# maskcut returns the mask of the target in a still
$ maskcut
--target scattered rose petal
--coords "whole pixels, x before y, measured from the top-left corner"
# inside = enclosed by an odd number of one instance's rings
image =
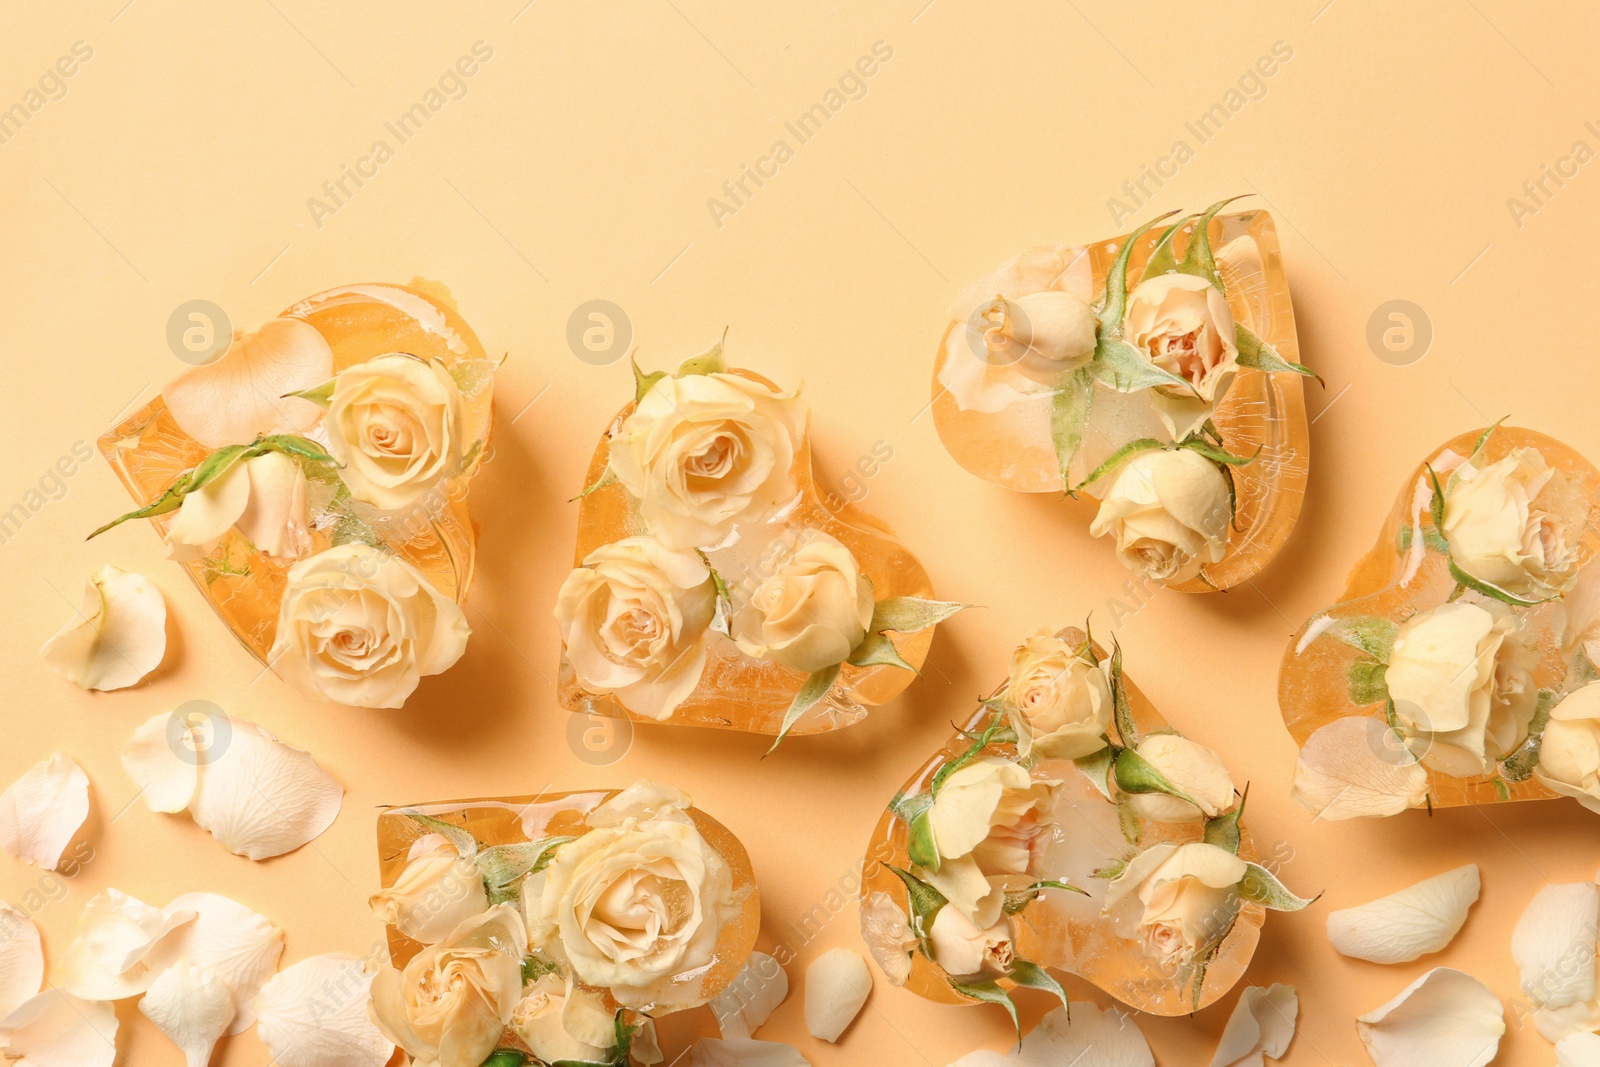
[[[1277,1060],[1284,1056],[1294,1035],[1298,1008],[1297,996],[1293,986],[1274,984],[1267,988],[1250,986],[1243,991],[1225,1028],[1211,1062],[1211,1067],[1264,1067],[1265,1058]]]
[[[0,1019],[40,992],[44,976],[44,962],[39,931],[30,918],[7,903],[0,902]]]
[[[285,394],[315,388],[333,377],[333,352],[321,333],[302,319],[280,318],[267,321],[254,332],[236,331],[228,349],[216,361],[185,371],[166,386],[162,395],[178,427],[203,445],[213,448],[252,442],[258,435],[309,431],[324,414],[320,405]]]
[[[1008,1056],[989,1050],[978,1050],[963,1056],[946,1067],[1013,1067],[1014,1061]]]
[[[793,1047],[786,1044],[746,1039],[719,1040],[706,1038],[698,1040],[691,1049],[690,1067],[810,1067],[810,1062]]]
[[[79,919],[79,933],[54,967],[52,984],[79,999],[99,1001],[118,1000],[145,992],[160,972],[161,966],[152,966],[151,958],[156,945],[172,931],[196,918],[193,909],[157,909],[112,887],[89,899]]]
[[[226,1031],[235,1013],[235,1007],[229,990],[211,969],[194,967],[187,958],[181,958],[157,977],[139,1003],[139,1009],[156,1027],[184,1053],[187,1067],[207,1067],[216,1042]]]
[[[283,932],[269,920],[229,898],[209,893],[190,893],[173,900],[164,911],[169,918],[193,913],[193,920],[179,925],[161,939],[149,956],[149,968],[158,972],[186,957],[197,967],[209,969],[229,990],[237,1011],[226,1033],[237,1035],[255,1022],[257,997],[265,981],[274,973],[283,950]]]
[[[229,738],[214,745],[205,758],[189,810],[196,823],[208,831],[228,850],[258,861],[292,851],[320,835],[330,826],[340,810],[343,788],[304,751],[290,747],[257,725],[241,719],[230,719]]]
[[[112,1004],[79,1000],[58,990],[47,990],[30,999],[0,1020],[0,1054],[16,1060],[16,1067],[112,1067],[117,1058],[116,1039],[118,1024]]]
[[[786,972],[773,956],[753,951],[744,966],[724,990],[709,1002],[723,1039],[750,1038],[767,1020],[788,995],[788,981]]]
[[[88,816],[89,803],[87,774],[70,758],[59,752],[30,769],[0,795],[0,849],[30,865],[38,864],[47,870],[56,870],[62,854]]]
[[[278,1067],[383,1067],[391,1057],[395,1047],[370,1020],[367,1009],[368,991],[373,975],[364,971],[361,960],[346,955],[324,954],[295,963],[269,980],[262,988],[257,1002],[259,1012],[257,1031]]]
[[[1445,948],[1461,928],[1480,891],[1479,868],[1470,863],[1359,906],[1332,912],[1327,919],[1327,934],[1334,948],[1345,956],[1385,964],[1403,963]]]
[[[1358,1018],[1356,1029],[1376,1067],[1482,1067],[1496,1057],[1505,1028],[1503,1008],[1498,998],[1477,979],[1453,968],[1433,968],[1384,1005]]]
[[[811,1036],[834,1043],[860,1012],[872,990],[872,979],[864,958],[855,951],[841,947],[832,949],[816,959],[807,969],[805,983],[805,1012],[808,1030]]]
[[[911,967],[910,953],[917,940],[910,928],[906,913],[886,892],[874,891],[862,907],[861,920],[862,936],[873,958],[893,986],[903,986],[909,978]]]
[[[1600,1035],[1587,1032],[1579,1032],[1561,1039],[1555,1044],[1556,1067],[1600,1067]]]
[[[100,568],[85,582],[83,602],[78,615],[44,645],[41,654],[49,667],[84,689],[108,691],[133,686],[162,663],[166,646],[166,608],[159,590],[145,578],[108,565]]]
[[[1154,1059],[1146,1039],[1130,1017],[1114,1009],[1101,1010],[1093,1003],[1077,1002],[1072,1005],[1070,1019],[1066,1010],[1059,1007],[1048,1013],[1023,1041],[1013,1060],[1016,1067],[1058,1067],[1064,1063],[1076,1067],[1154,1067]]]
[[[198,781],[199,754],[192,745],[180,748],[189,740],[189,729],[175,713],[161,713],[143,723],[121,748],[121,763],[125,772],[139,790],[139,796],[152,811],[174,813],[185,809],[193,797]],[[178,734],[179,744],[174,744],[174,733]]]
[[[1349,716],[1334,720],[1313,732],[1299,754],[1291,794],[1303,806],[1327,820],[1393,815],[1424,803],[1428,789],[1426,772],[1383,721],[1367,716]]]
[[[1597,1012],[1596,962],[1597,925],[1600,921],[1600,888],[1591,882],[1548,885],[1535,894],[1512,930],[1511,953],[1521,972],[1521,991],[1535,1007],[1534,1026],[1552,1042],[1577,1031],[1592,1029]]]

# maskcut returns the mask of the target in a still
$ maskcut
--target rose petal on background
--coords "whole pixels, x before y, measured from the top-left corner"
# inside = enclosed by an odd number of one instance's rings
[[[1013,1067],[1014,1061],[1008,1056],[989,1050],[978,1050],[964,1056],[946,1066],[949,1067]]]
[[[755,950],[735,977],[709,1004],[723,1038],[748,1038],[767,1021],[775,1010],[787,997],[789,984],[786,972],[774,957]]]
[[[189,809],[196,823],[210,832],[229,851],[257,860],[288,853],[317,837],[331,825],[341,808],[343,789],[307,752],[288,746],[255,724],[234,718],[226,746],[208,755]]]
[[[182,811],[189,805],[197,786],[199,754],[189,750],[180,753],[173,744],[175,713],[167,712],[156,715],[138,727],[122,748],[120,759],[124,771],[140,791],[139,796],[152,811],[170,813]],[[180,736],[187,736],[186,727]]]
[[[47,990],[32,998],[0,1020],[0,1053],[20,1061],[17,1067],[112,1067],[117,1058],[116,1039],[118,1024],[112,1004],[80,1000],[57,990]]]
[[[1358,1033],[1376,1067],[1482,1067],[1495,1058],[1505,1029],[1504,1012],[1500,1000],[1477,979],[1453,968],[1431,969],[1389,1002],[1357,1019]]]
[[[159,590],[145,578],[108,565],[100,568],[85,582],[83,602],[79,614],[44,645],[40,653],[48,666],[80,687],[91,690],[114,690],[134,685],[161,664],[166,648],[166,608]]]
[[[187,958],[181,958],[157,977],[138,1004],[140,1012],[183,1052],[188,1067],[207,1067],[216,1042],[226,1031],[235,1013],[233,999],[226,986],[210,968],[196,968]]]
[[[280,1067],[384,1067],[396,1048],[370,1020],[367,1007],[372,974],[365,972],[361,960],[346,955],[322,954],[298,962],[272,977],[261,989],[258,1001],[257,1033],[272,1054],[272,1062]]]
[[[1211,1067],[1264,1067],[1264,1058],[1279,1059],[1284,1056],[1294,1035],[1299,1002],[1294,987],[1276,983],[1269,987],[1249,986],[1242,992],[1224,1030],[1211,1062]]]
[[[40,992],[44,977],[44,961],[39,931],[29,917],[7,903],[0,902],[0,1019]]]
[[[107,888],[87,902],[79,918],[79,935],[70,943],[53,969],[52,984],[73,996],[87,1000],[118,1000],[145,992],[162,968],[151,966],[150,958],[156,945],[172,931],[195,918],[194,910],[176,909],[159,910],[115,888]]]
[[[1059,1007],[1049,1012],[1027,1036],[1012,1059],[1018,1067],[1058,1067],[1062,1064],[1072,1064],[1076,1067],[1154,1067],[1155,1062],[1147,1041],[1131,1017],[1113,1009],[1102,1010],[1092,1003],[1078,1002],[1072,1005],[1070,1019],[1065,1008]]]
[[[238,1034],[255,1022],[257,997],[264,982],[275,972],[283,950],[283,932],[269,920],[229,898],[209,893],[191,893],[174,899],[164,911],[169,917],[192,913],[195,919],[177,927],[159,941],[150,954],[150,968],[157,972],[183,958],[188,958],[195,966],[210,969],[232,994],[236,1012],[227,1034]]]
[[[807,1028],[813,1037],[835,1043],[861,1011],[872,989],[872,979],[865,960],[860,954],[848,948],[839,947],[827,951],[810,964],[805,975],[804,1003]]]
[[[1343,955],[1382,964],[1408,962],[1446,947],[1460,929],[1480,892],[1480,874],[1476,864],[1469,864],[1422,881],[1362,905],[1329,913],[1327,924],[1329,942]]]
[[[1600,888],[1590,882],[1548,885],[1535,894],[1514,926],[1510,951],[1521,972],[1521,990],[1537,1008],[1557,1009],[1595,999],[1595,983],[1597,924],[1600,920]]]
[[[1560,1040],[1555,1044],[1556,1067],[1600,1067],[1600,1035],[1584,1032],[1571,1035]]]
[[[1292,788],[1293,799],[1324,820],[1393,815],[1423,803],[1428,790],[1426,770],[1403,749],[1384,722],[1369,716],[1345,716],[1321,727],[1308,738],[1298,757]]]
[[[213,362],[187,370],[167,384],[162,395],[178,427],[202,444],[212,448],[252,442],[258,435],[304,431],[313,428],[324,414],[320,405],[284,394],[315,388],[333,377],[332,350],[319,331],[302,319],[278,318],[264,323],[255,332],[237,332],[225,353]]]
[[[88,777],[70,757],[58,752],[26,772],[0,795],[0,849],[30,865],[37,863],[47,870],[56,870],[62,854],[87,817],[89,808]]]
[[[705,1038],[697,1041],[691,1048],[690,1067],[810,1067],[810,1063],[791,1045],[746,1039],[721,1040]]]

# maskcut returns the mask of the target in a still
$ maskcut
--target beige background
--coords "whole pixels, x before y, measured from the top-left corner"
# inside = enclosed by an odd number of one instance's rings
[[[380,933],[363,906],[375,883],[373,808],[383,803],[626,783],[646,773],[684,786],[750,846],[763,890],[767,945],[850,876],[884,801],[1002,670],[1007,649],[1036,627],[1117,618],[1131,673],[1175,725],[1224,753],[1252,790],[1250,822],[1265,848],[1292,848],[1286,879],[1325,898],[1305,914],[1271,917],[1249,980],[1293,982],[1303,1005],[1293,1067],[1366,1063],[1352,1023],[1437,962],[1470,970],[1509,1003],[1500,1064],[1548,1065],[1551,1049],[1522,1021],[1508,932],[1536,888],[1595,874],[1599,821],[1568,801],[1410,815],[1381,823],[1317,824],[1287,797],[1294,749],[1276,713],[1277,663],[1291,629],[1334,598],[1418,456],[1449,436],[1507,414],[1599,458],[1593,316],[1600,165],[1561,164],[1579,140],[1600,149],[1593,5],[1460,0],[1148,5],[902,0],[892,3],[755,6],[715,0],[646,0],[628,5],[516,0],[472,5],[103,0],[71,5],[8,5],[0,45],[0,107],[11,106],[81,40],[94,54],[0,151],[1,510],[24,498],[53,464],[183,368],[164,342],[167,318],[184,300],[213,299],[245,325],[335,283],[431,276],[447,281],[490,352],[510,354],[499,380],[496,455],[472,495],[483,533],[468,655],[397,714],[307,705],[248,658],[140,525],[84,544],[82,536],[128,501],[99,459],[74,474],[0,550],[5,698],[0,784],[60,748],[93,778],[92,860],[66,882],[0,858],[0,896],[36,900],[49,954],[60,954],[88,897],[112,885],[157,904],[191,889],[226,892],[287,929],[287,963],[325,950],[365,951]],[[674,364],[729,328],[731,360],[807,388],[821,476],[832,486],[881,440],[894,454],[865,484],[864,506],[891,523],[949,597],[986,605],[940,628],[924,678],[860,726],[759,759],[763,738],[643,728],[621,761],[601,767],[578,758],[552,694],[558,644],[549,609],[570,560],[581,475],[597,435],[629,389],[626,366],[582,363],[564,340],[568,314],[592,297],[626,308],[645,366]],[[979,483],[948,458],[925,414],[933,351],[958,288],[1028,243],[1117,233],[1107,201],[1183,139],[1192,152],[1139,215],[1254,191],[1279,219],[1305,358],[1329,383],[1309,390],[1314,456],[1306,513],[1288,549],[1257,582],[1220,596],[1161,593],[1130,615],[1124,573],[1068,506]],[[225,853],[192,823],[135,806],[116,748],[142,719],[192,699],[209,699],[309,750],[348,788],[340,820],[309,848],[260,865]],[[36,650],[71,615],[83,576],[106,561],[150,575],[174,616],[167,664],[139,689],[90,696],[46,671]],[[790,971],[795,993],[762,1035],[797,1043],[814,1064],[943,1064],[976,1047],[1005,1045],[1000,1012],[935,1007],[883,984],[837,1049],[804,1035],[802,964],[832,945],[859,946],[854,904],[833,916]],[[1443,956],[1389,969],[1336,957],[1322,932],[1325,914],[1470,860],[1484,868],[1484,896],[1458,940]],[[1430,351],[1406,367],[1380,362],[1366,340],[1369,315],[1392,298],[1420,304],[1435,331]],[[1205,1063],[1235,997],[1193,1019],[1139,1019],[1162,1065]],[[479,40],[494,57],[405,145],[384,130]],[[783,130],[880,40],[894,54],[808,144]],[[1203,145],[1187,127],[1282,41],[1294,54]],[[795,152],[720,228],[706,201],[783,138]],[[384,138],[395,151],[364,186],[319,221],[306,202]],[[120,1048],[136,1067],[182,1061],[127,1003]],[[1517,220],[1506,203],[1547,165],[1566,167],[1565,186]],[[269,1057],[252,1032],[227,1043],[218,1062],[262,1066]],[[674,1054],[706,1012],[667,1033]]]

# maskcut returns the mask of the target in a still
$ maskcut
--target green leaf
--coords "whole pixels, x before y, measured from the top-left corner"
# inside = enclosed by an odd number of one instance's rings
[[[1125,793],[1134,794],[1162,793],[1193,804],[1199,809],[1200,805],[1176,786],[1152,764],[1131,748],[1125,748],[1118,755],[1113,764],[1113,775],[1118,788]]]
[[[560,974],[561,969],[559,965],[539,955],[530,953],[523,958],[521,965],[521,970],[524,984],[529,984],[548,974]]]
[[[1472,576],[1463,570],[1451,559],[1449,565],[1450,574],[1461,586],[1502,602],[1516,606],[1533,606],[1556,599],[1555,596],[1540,598],[1525,598]]]
[[[635,358],[632,362],[632,366],[636,389],[635,396],[636,403],[642,400],[655,384],[668,376],[665,371],[654,371],[647,374],[642,371]]]
[[[1379,617],[1349,617],[1338,620],[1325,631],[1326,635],[1354,648],[1380,663],[1387,663],[1398,627],[1392,620]]]
[[[1174,211],[1166,213],[1135,229],[1122,244],[1108,270],[1104,297],[1099,314],[1099,321],[1104,330],[1119,331],[1126,305],[1127,289],[1127,267],[1133,247],[1144,234],[1158,223],[1178,213]]]
[[[1425,468],[1430,480],[1432,491],[1430,502],[1430,514],[1434,528],[1444,537],[1445,519],[1445,513],[1444,494],[1437,475],[1430,464],[1425,464]]]
[[[1534,714],[1530,722],[1528,736],[1519,747],[1501,763],[1501,775],[1506,781],[1519,782],[1527,780],[1538,766],[1543,734],[1548,724],[1551,711],[1556,701],[1556,693],[1545,688],[1539,691]]]
[[[1183,225],[1196,216],[1191,215],[1180,218],[1161,233],[1147,260],[1141,276],[1141,281],[1177,271],[1177,260],[1174,250],[1174,237]]]
[[[1510,798],[1510,788],[1506,781],[1500,776],[1496,774],[1491,781],[1496,790],[1499,800],[1507,802]]]
[[[484,880],[492,904],[501,903],[516,899],[522,877],[543,870],[553,858],[556,849],[576,838],[555,836],[533,842],[498,845],[484,849],[477,855],[475,862]]]
[[[1301,898],[1289,891],[1269,870],[1254,862],[1247,862],[1247,872],[1238,885],[1238,891],[1243,898],[1256,902],[1271,910],[1289,912],[1301,910],[1321,897]]]
[[[1240,821],[1248,798],[1248,783],[1239,802],[1232,811],[1221,814],[1206,820],[1203,832],[1203,841],[1226,849],[1237,856],[1241,845]]]
[[[1248,194],[1242,194],[1213,203],[1195,221],[1183,260],[1175,267],[1178,272],[1204,278],[1220,291],[1226,293],[1216,267],[1210,243],[1209,224],[1222,207]]]
[[[1472,452],[1469,456],[1469,459],[1475,458],[1483,448],[1494,431],[1500,427],[1506,420],[1510,416],[1505,416],[1495,422],[1484,430],[1476,440]]]
[[[458,825],[424,814],[413,809],[400,809],[397,813],[409,818],[431,832],[438,833],[448,841],[461,857],[470,860],[474,859],[482,846],[466,829]]]
[[[187,493],[187,484],[191,474],[185,474],[180,476],[150,504],[125,514],[95,529],[85,540],[90,540],[111,529],[131,519],[146,518],[167,514],[178,509]]]
[[[960,603],[940,601],[915,597],[890,597],[876,603],[869,629],[874,632],[894,631],[900,633],[912,633],[926,629],[951,617],[968,606]]]
[[[1380,661],[1369,659],[1356,659],[1350,663],[1347,671],[1348,693],[1351,702],[1358,706],[1362,706],[1383,701],[1388,695],[1386,680],[1387,665]]]
[[[1116,806],[1120,830],[1124,838],[1129,844],[1138,845],[1142,835],[1142,826],[1139,818],[1130,805],[1125,802],[1119,802]]]
[[[595,492],[616,483],[618,478],[615,472],[608,466],[606,470],[596,482],[584,489],[578,494],[568,499],[569,503],[583,499]]]
[[[1241,323],[1235,323],[1235,342],[1237,350],[1237,361],[1240,366],[1271,373],[1290,372],[1315,378],[1325,385],[1320,376],[1304,365],[1285,360],[1274,347]]]
[[[1199,438],[1190,437],[1181,442],[1179,447],[1194,451],[1215,463],[1226,466],[1243,466],[1254,462],[1261,452],[1261,446],[1249,457],[1236,456],[1209,442]]]
[[[678,377],[700,374],[725,373],[727,369],[723,349],[726,333],[725,329],[723,338],[699,355],[686,360],[681,363],[676,373]]]
[[[1073,371],[1053,394],[1051,404],[1051,432],[1063,487],[1071,485],[1069,471],[1080,446],[1093,398],[1096,370],[1091,362]]]
[[[952,979],[949,984],[958,993],[971,999],[1001,1005],[1010,1016],[1016,1028],[1019,1044],[1022,1035],[1016,1006],[1010,995],[994,981],[989,981],[961,984]]]
[[[931,795],[936,796],[948,778],[979,755],[993,740],[1004,720],[1002,715],[997,714],[982,733],[978,736],[964,752],[944,764],[936,771],[931,784]]]
[[[1448,552],[1448,544],[1440,533],[1431,526],[1424,531],[1423,538],[1426,549],[1443,553]],[[1413,526],[1407,525],[1400,528],[1398,536],[1398,552],[1403,554],[1410,549],[1414,535]]]
[[[1126,341],[1101,333],[1098,338],[1093,359],[1089,366],[1093,370],[1098,381],[1117,391],[1127,393],[1158,386],[1173,386],[1192,393],[1192,386],[1184,379],[1158,367],[1142,352]]]
[[[909,796],[898,793],[888,808],[908,827],[908,852],[913,864],[935,871],[939,869],[940,861],[933,836],[930,818],[928,814],[934,799],[932,793],[920,793]]]
[[[1064,1009],[1070,1012],[1070,1006],[1066,992],[1059,983],[1042,967],[1032,962],[1015,958],[1006,976],[1018,985],[1051,993],[1058,997]]]
[[[1125,858],[1111,863],[1093,872],[1092,877],[1102,880],[1113,881],[1122,876],[1129,860]]]
[[[917,669],[902,657],[892,642],[885,634],[869,631],[859,646],[851,654],[847,662],[859,667],[865,667],[877,665],[890,665],[915,673]]]
[[[522,1067],[530,1062],[527,1056],[520,1051],[512,1049],[501,1049],[494,1052],[484,1061],[481,1067]]]
[[[1110,685],[1113,699],[1114,717],[1119,740],[1124,747],[1137,746],[1141,738],[1140,730],[1134,720],[1123,677],[1123,658],[1119,643],[1113,637],[1113,650],[1110,667]]]
[[[1162,442],[1154,438],[1140,438],[1125,443],[1113,452],[1070,491],[1074,493],[1108,474],[1130,456],[1143,451],[1162,448]]]
[[[923,943],[924,951],[932,958],[926,942],[938,912],[948,903],[948,899],[937,889],[908,872],[891,864],[884,865],[897,875],[906,886],[913,923],[913,930]]]
[[[1108,743],[1104,748],[1089,756],[1079,758],[1072,761],[1108,801],[1113,799],[1110,783],[1110,774],[1116,753],[1116,749]]]
[[[811,674],[797,693],[784,717],[779,734],[764,756],[775,751],[802,715],[825,697],[839,674],[840,665],[836,664]]]
[[[300,391],[291,392],[281,395],[285,398],[294,397],[309,401],[325,408],[330,405],[336,382],[336,379],[330,379],[320,385]]]

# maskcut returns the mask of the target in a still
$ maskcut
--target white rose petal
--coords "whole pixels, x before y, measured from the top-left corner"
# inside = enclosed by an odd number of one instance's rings
[[[1482,1067],[1495,1058],[1505,1029],[1504,1010],[1498,998],[1474,977],[1450,968],[1434,968],[1405,988],[1399,995],[1381,1007],[1358,1018],[1356,1028],[1376,1067]]]
[[[1264,1058],[1281,1059],[1286,1053],[1294,1035],[1299,1001],[1294,988],[1284,984],[1274,984],[1267,988],[1252,986],[1243,991],[1225,1028],[1211,1062],[1211,1067],[1264,1067]]]
[[[395,1047],[369,1019],[367,1004],[372,975],[364,971],[361,960],[338,954],[323,954],[300,961],[272,977],[262,987],[257,1001],[258,1013],[257,1032],[278,1067],[383,1067],[391,1057]]]
[[[178,427],[203,445],[213,448],[252,442],[258,435],[308,431],[322,419],[323,409],[313,402],[285,395],[313,388],[333,377],[333,353],[320,332],[303,320],[280,317],[263,324],[256,332],[236,331],[228,349],[219,359],[184,372],[165,387],[162,395]]]
[[[39,931],[31,919],[19,910],[4,902],[0,902],[0,1019],[40,992],[44,976],[44,962]]]
[[[1574,797],[1588,810],[1600,812],[1600,682],[1592,682],[1560,698],[1552,710],[1539,751],[1539,762],[1535,769],[1540,782],[1557,793]]]
[[[49,667],[84,689],[108,691],[133,686],[162,663],[166,647],[166,608],[159,590],[145,578],[108,565],[100,568],[85,582],[82,606],[78,615],[44,645],[41,655]]]
[[[237,527],[239,533],[262,553],[277,558],[296,558],[308,552],[311,545],[307,499],[309,490],[307,479],[297,460],[275,451],[238,461],[199,490],[187,494],[165,533],[169,558],[184,561],[199,560],[210,554],[229,530]]]
[[[1562,650],[1564,657],[1569,659],[1581,648],[1593,663],[1600,664],[1600,559],[1580,569],[1572,587],[1560,601],[1557,609],[1561,620]]]
[[[208,968],[197,968],[186,959],[180,959],[154,980],[139,1004],[139,1009],[156,1027],[184,1053],[187,1067],[207,1067],[216,1042],[226,1031],[235,1013],[235,1006],[227,986]]]
[[[746,1039],[721,1040],[705,1038],[697,1041],[691,1049],[690,1067],[810,1067],[810,1061],[806,1059],[791,1045]]]
[[[636,782],[593,809],[584,820],[590,828],[619,826],[628,818],[639,820],[650,818],[671,811],[687,811],[693,807],[692,797],[680,789],[645,778]],[[542,812],[530,806],[528,816],[543,816]],[[525,823],[524,830],[532,835],[534,831]]]
[[[0,1020],[0,1054],[17,1060],[16,1067],[112,1067],[119,1056],[115,1045],[119,1025],[111,1003],[83,1001],[54,989],[39,993]]]
[[[283,932],[269,920],[229,898],[209,893],[190,893],[173,900],[164,910],[169,919],[193,913],[193,921],[183,923],[164,936],[149,954],[150,970],[160,971],[186,957],[198,968],[209,969],[230,991],[237,1011],[226,1033],[238,1034],[256,1022],[256,998],[264,982],[274,973],[283,950]]]
[[[871,991],[872,979],[865,960],[858,952],[842,947],[832,949],[820,956],[807,968],[805,986],[805,1012],[808,1030],[812,1036],[830,1042],[836,1042],[862,1009]]]
[[[1214,817],[1233,805],[1235,789],[1231,776],[1215,752],[1178,734],[1150,734],[1137,745],[1135,751],[1148,762],[1179,790],[1199,803],[1200,807],[1164,793],[1133,794],[1128,799],[1129,806],[1143,818],[1166,823],[1181,823]]]
[[[30,769],[0,795],[0,849],[30,865],[38,864],[47,870],[56,870],[67,846],[87,818],[89,808],[88,777],[72,759],[58,752]]]
[[[1015,1061],[1009,1056],[989,1050],[978,1050],[963,1056],[946,1067],[1013,1067]]]
[[[159,713],[143,723],[121,748],[121,763],[124,771],[139,790],[139,796],[153,812],[173,813],[185,810],[194,796],[198,783],[200,754],[196,748],[181,743],[191,739],[190,727],[173,713]],[[174,745],[174,733],[180,743]]]
[[[1393,815],[1424,803],[1428,790],[1427,773],[1383,722],[1370,716],[1347,716],[1320,727],[1307,739],[1297,762],[1292,789],[1294,799],[1322,819],[1332,820]]]
[[[774,957],[758,951],[752,953],[735,978],[710,1003],[722,1037],[726,1039],[751,1037],[770,1017],[788,995],[788,980],[786,972]]]
[[[258,860],[287,853],[316,838],[332,824],[340,809],[344,789],[304,751],[290,747],[256,725],[241,719],[232,719],[226,743],[215,746],[221,750],[204,764],[189,810],[196,823],[208,831],[229,851]]]
[[[176,929],[195,920],[196,912],[191,908],[158,909],[111,887],[87,901],[79,920],[79,933],[53,968],[52,984],[79,999],[101,1001],[118,1000],[145,992],[173,956],[160,963],[155,947]]]
[[[1600,922],[1600,887],[1588,882],[1544,886],[1530,901],[1513,930],[1510,952],[1521,972],[1521,989],[1536,1008],[1558,1009],[1595,1000],[1597,926]]]
[[[1600,1067],[1600,1035],[1588,1032],[1579,1032],[1563,1038],[1555,1044],[1556,1067]]]
[[[1334,948],[1343,955],[1376,963],[1390,964],[1408,962],[1446,947],[1461,928],[1480,893],[1479,868],[1473,863],[1424,880],[1363,905],[1332,912],[1327,919],[1328,937]]]
[[[1145,1038],[1131,1017],[1114,1009],[1101,1010],[1094,1003],[1079,1001],[1071,1005],[1070,1020],[1066,1009],[1058,1007],[1049,1012],[1027,1036],[1012,1059],[1016,1067],[1059,1067],[1068,1063],[1076,1067],[1154,1067],[1155,1061]]]

